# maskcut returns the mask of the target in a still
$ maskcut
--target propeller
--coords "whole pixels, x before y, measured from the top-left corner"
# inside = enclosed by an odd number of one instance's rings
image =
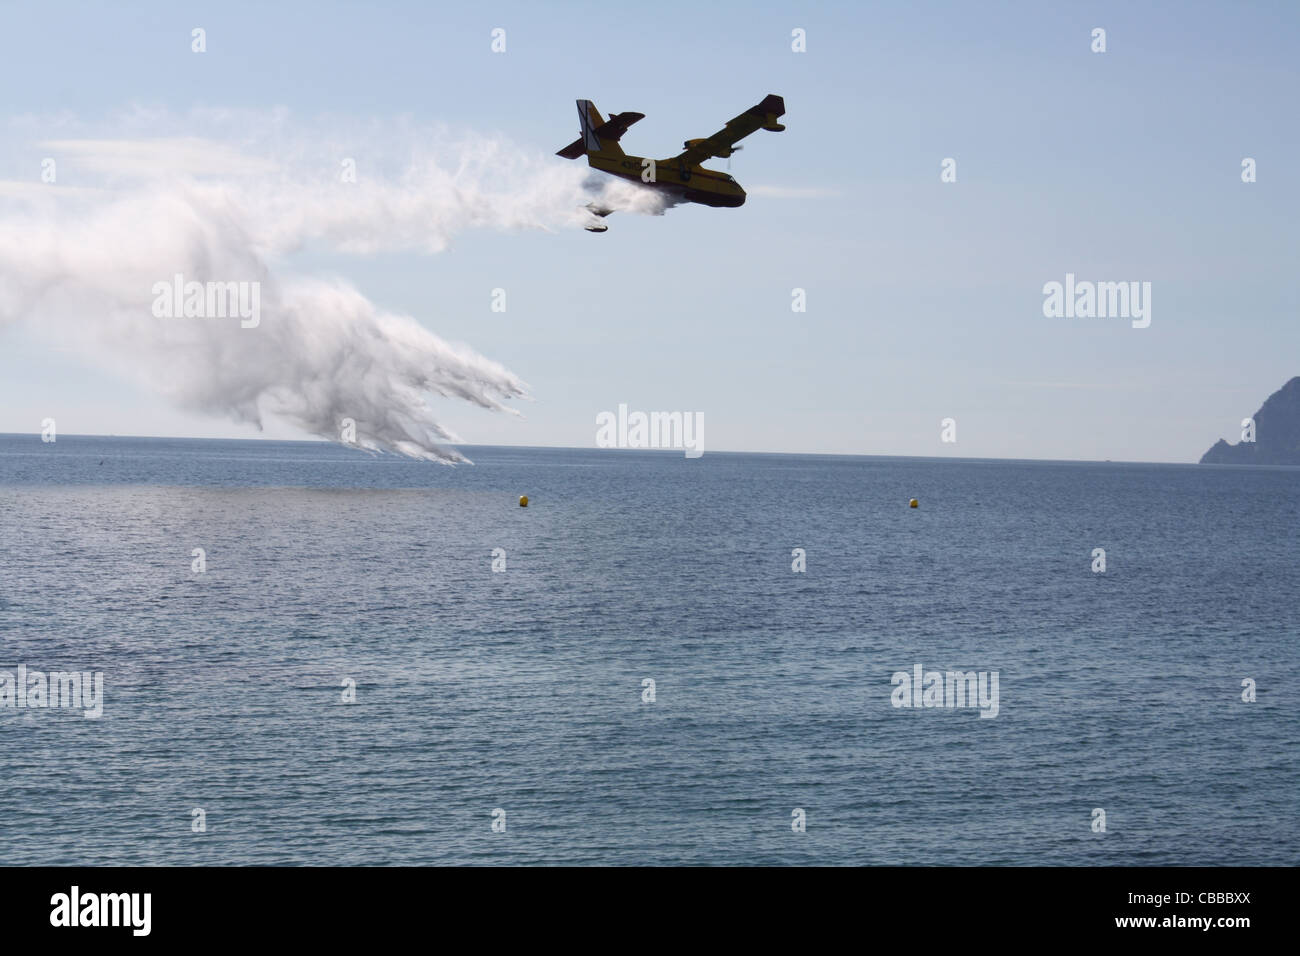
[[[731,169],[731,156],[735,153],[742,150],[744,148],[743,145],[737,145],[732,147],[730,152],[728,156],[727,166],[727,170],[730,171]]]

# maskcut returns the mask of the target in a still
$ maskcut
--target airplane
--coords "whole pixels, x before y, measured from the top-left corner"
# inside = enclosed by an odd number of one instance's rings
[[[744,204],[747,194],[729,174],[701,167],[701,162],[714,157],[727,158],[744,147],[734,144],[759,129],[780,132],[786,128],[777,121],[786,112],[782,96],[769,94],[762,101],[726,123],[724,128],[708,137],[686,140],[683,153],[667,159],[653,160],[626,154],[618,143],[631,125],[644,118],[642,112],[613,113],[606,122],[590,100],[576,100],[581,129],[579,138],[555,154],[568,159],[576,159],[585,154],[592,168],[669,193],[680,200],[718,207],[737,207]],[[586,207],[601,220],[615,210],[592,203]],[[594,222],[585,228],[592,232],[605,232],[608,227],[602,222]]]

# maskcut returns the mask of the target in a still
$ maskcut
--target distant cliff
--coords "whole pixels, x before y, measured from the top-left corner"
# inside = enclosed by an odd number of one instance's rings
[[[1300,376],[1296,376],[1268,398],[1253,417],[1255,428],[1255,440],[1231,444],[1221,439],[1202,456],[1199,463],[1274,465],[1300,465]]]

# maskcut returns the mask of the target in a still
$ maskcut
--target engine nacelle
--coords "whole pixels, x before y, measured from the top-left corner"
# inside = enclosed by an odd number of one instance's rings
[[[714,155],[724,158],[730,157],[735,152],[743,148],[738,146],[733,148],[721,147]],[[683,145],[687,150],[707,141],[703,138],[698,138],[685,141]]]

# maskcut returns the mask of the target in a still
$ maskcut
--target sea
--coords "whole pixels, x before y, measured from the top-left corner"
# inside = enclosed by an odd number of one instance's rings
[[[453,467],[315,442],[0,435],[0,682],[0,826],[0,856],[7,865],[1296,865],[1300,841],[1300,654],[1300,468],[899,458],[488,447],[462,448],[474,464]],[[19,699],[18,667],[38,685],[53,672],[87,674],[80,701]],[[99,717],[82,705],[100,673]]]

